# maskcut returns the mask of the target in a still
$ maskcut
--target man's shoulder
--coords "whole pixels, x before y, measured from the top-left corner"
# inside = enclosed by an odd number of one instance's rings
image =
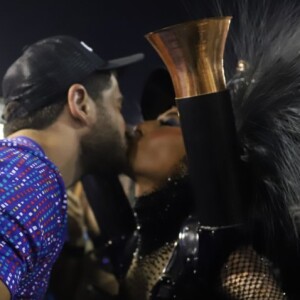
[[[25,178],[27,182],[31,179],[28,177],[39,178],[43,178],[47,177],[51,181],[57,181],[61,184],[62,179],[59,171],[57,167],[49,160],[40,146],[35,143],[31,140],[26,138],[18,138],[16,139],[6,139],[0,140],[0,177],[11,178],[15,180],[21,179]]]
[[[44,157],[45,157],[45,154],[42,148],[36,142],[31,139],[27,137],[14,137],[16,138],[12,138],[0,139],[0,156],[2,153],[6,153],[6,151],[11,152],[17,151],[22,152],[27,152],[32,154],[33,155],[38,155]]]
[[[39,154],[33,150],[17,144],[9,143],[5,144],[0,142],[0,178],[5,178],[9,181],[16,181],[24,178],[29,180],[29,177],[38,177],[44,173],[44,176],[49,175],[49,172],[52,173],[55,171],[51,166],[51,165],[46,163],[43,155]]]
[[[45,157],[45,155],[41,148],[27,139],[23,138],[19,138],[15,139],[1,139],[0,142],[0,162],[4,162],[10,161],[8,162],[19,164],[19,161],[23,161],[30,158],[38,157],[43,160]]]

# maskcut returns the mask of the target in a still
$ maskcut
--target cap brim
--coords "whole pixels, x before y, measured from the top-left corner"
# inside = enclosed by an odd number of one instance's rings
[[[101,70],[109,70],[122,68],[140,61],[145,58],[143,53],[138,53],[132,55],[116,59],[107,61],[107,63],[106,65],[101,67]]]

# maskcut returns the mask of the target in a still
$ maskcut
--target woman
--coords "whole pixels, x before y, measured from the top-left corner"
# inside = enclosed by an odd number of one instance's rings
[[[232,98],[240,151],[239,160],[242,165],[246,180],[241,201],[245,214],[244,222],[236,234],[226,234],[227,228],[207,228],[189,220],[189,214],[193,214],[193,201],[185,180],[182,164],[184,156],[173,138],[168,149],[163,143],[162,133],[167,132],[164,127],[143,124],[138,129],[138,137],[132,147],[130,155],[135,177],[139,197],[135,208],[137,216],[139,240],[131,266],[124,280],[122,291],[130,299],[300,299],[299,278],[291,274],[299,271],[300,263],[297,212],[300,202],[300,151],[300,103],[299,80],[300,76],[299,43],[300,38],[299,7],[288,3],[275,5],[266,2],[247,5],[247,1],[241,1],[236,4],[239,8],[235,24],[239,27],[233,33],[231,53],[235,52],[239,68],[233,72],[227,68],[227,74],[232,74],[228,83]],[[163,161],[150,154],[155,153],[154,146],[165,151]],[[221,232],[224,237],[221,244],[216,244]],[[249,13],[253,5],[258,13],[254,15]],[[168,177],[175,184],[169,189]],[[168,135],[175,134],[169,127]],[[227,66],[230,61],[225,59]]]
[[[298,19],[299,11],[293,7],[283,6],[275,7],[273,5],[258,7],[263,15],[250,15],[247,6],[240,7],[238,21],[240,35],[233,37],[236,60],[240,60],[238,71],[225,70],[231,75],[227,85],[231,92],[240,152],[239,159],[247,179],[241,203],[246,213],[243,225],[238,227],[235,235],[223,228],[206,228],[200,224],[196,224],[188,217],[194,213],[194,201],[189,184],[184,148],[180,128],[172,126],[166,117],[139,125],[129,153],[133,177],[136,182],[136,190],[137,200],[134,208],[138,225],[131,248],[134,254],[126,271],[119,276],[121,285],[120,292],[121,299],[261,299],[300,299],[299,276],[293,276],[300,268],[299,243],[297,221],[294,208],[299,206],[300,184],[300,96],[299,89],[300,67],[299,52],[300,28]],[[221,232],[223,236],[222,243],[217,243]]]
[[[172,299],[175,295],[177,299],[197,299],[204,296],[204,292],[197,278],[187,275],[188,284],[185,279],[179,278],[178,286],[175,291],[168,290],[169,295],[159,296],[158,283],[166,274],[164,270],[178,265],[178,258],[170,262],[171,258],[175,251],[176,243],[180,243],[179,236],[182,226],[189,215],[193,213],[193,200],[187,174],[184,146],[180,127],[174,125],[179,120],[175,107],[153,121],[147,121],[138,126],[136,132],[136,137],[131,147],[130,158],[134,173],[136,188],[137,201],[134,208],[138,226],[137,233],[139,237],[131,265],[121,286],[122,298],[126,295],[127,299]],[[270,261],[254,249],[252,243],[248,239],[246,243],[237,242],[237,249],[224,258],[219,274],[206,297],[210,299],[286,299]],[[178,273],[182,272],[178,269]]]
[[[137,229],[131,237],[127,239],[126,245],[119,256],[125,257],[124,261],[114,261],[114,255],[110,256],[113,267],[125,263],[129,266],[123,269],[123,273],[117,272],[117,277],[120,283],[120,290],[118,299],[175,299],[216,299],[296,299],[299,295],[293,277],[285,271],[299,268],[296,259],[296,254],[280,245],[283,240],[279,232],[270,240],[264,240],[260,232],[270,220],[259,216],[256,221],[252,222],[251,217],[258,215],[262,212],[261,208],[254,203],[249,206],[249,222],[243,225],[247,234],[232,237],[228,236],[228,243],[234,244],[234,250],[227,253],[223,244],[217,249],[206,248],[210,239],[218,235],[210,231],[210,237],[201,245],[197,239],[196,243],[201,251],[189,256],[184,255],[196,246],[192,243],[186,244],[178,251],[178,245],[182,244],[184,233],[183,229],[194,209],[194,203],[189,181],[183,140],[176,108],[173,108],[154,120],[144,122],[137,127],[130,148],[129,156],[132,168],[132,174],[136,187],[136,202],[134,209],[137,225]],[[213,278],[196,277],[200,273],[198,262],[203,259],[208,261],[213,260],[219,261]],[[278,216],[278,224],[286,217],[284,213]],[[278,247],[270,252],[267,247],[271,241],[273,247]],[[107,242],[107,251],[114,243]],[[190,258],[191,264],[188,260],[182,261],[182,258]],[[269,211],[273,215],[272,206]],[[123,227],[122,231],[129,231]],[[166,279],[172,281],[170,285]],[[254,183],[249,180],[249,185]],[[262,204],[268,207],[268,203]],[[181,251],[182,255],[176,255]],[[107,293],[106,298],[110,299]]]

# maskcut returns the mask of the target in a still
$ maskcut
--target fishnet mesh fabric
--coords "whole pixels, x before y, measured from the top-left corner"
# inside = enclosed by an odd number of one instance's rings
[[[251,246],[240,248],[231,254],[222,269],[221,274],[221,282],[222,288],[229,297],[231,299],[237,299],[241,300],[246,299],[265,299],[287,299],[285,294],[282,290],[275,277],[270,262],[266,259],[258,255],[256,251]]]

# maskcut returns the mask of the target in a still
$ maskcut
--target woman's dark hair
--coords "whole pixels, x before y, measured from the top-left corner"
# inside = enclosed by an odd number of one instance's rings
[[[152,120],[158,118],[156,117],[170,108],[175,105],[175,95],[173,86],[171,78],[167,70],[163,68],[160,68],[153,71],[146,80],[142,95],[140,104],[141,106],[141,112],[144,120]]]

